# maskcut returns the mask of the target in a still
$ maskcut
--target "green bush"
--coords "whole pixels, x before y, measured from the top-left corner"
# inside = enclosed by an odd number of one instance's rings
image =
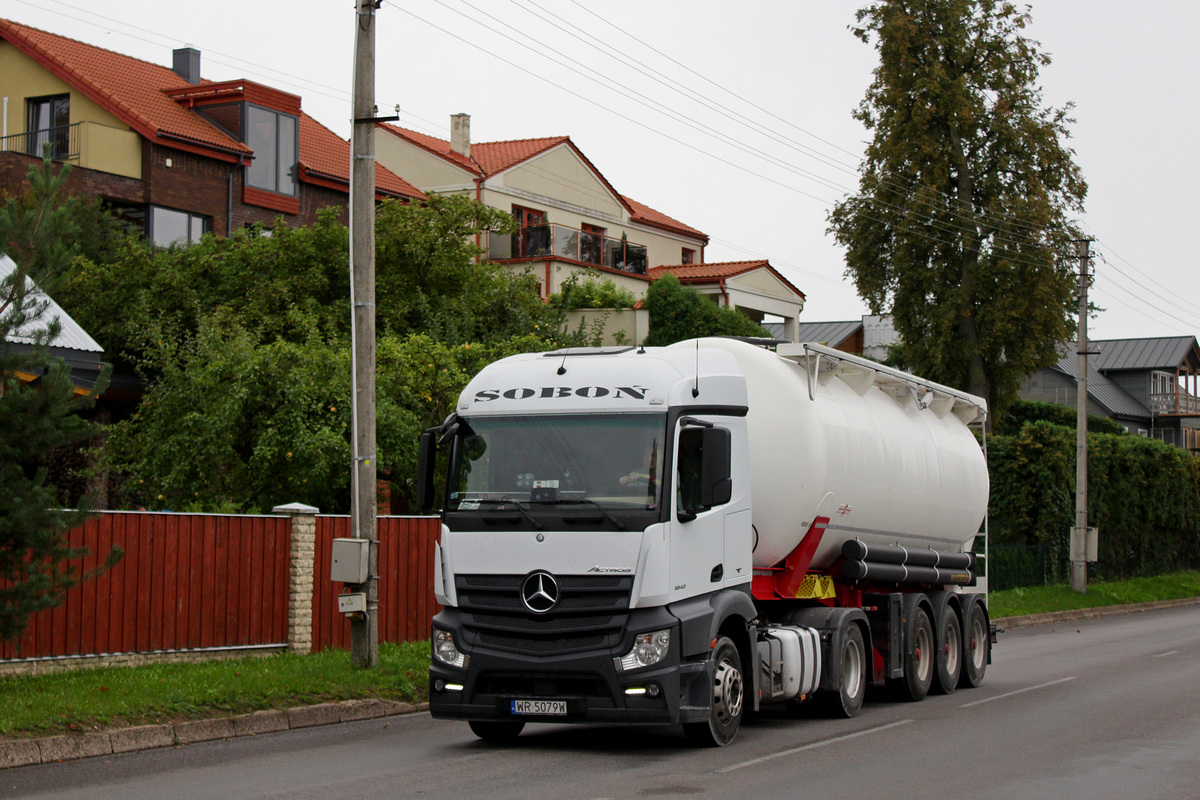
[[[1200,565],[1200,461],[1188,452],[1155,440],[1125,434],[1091,433],[1088,438],[1089,455],[1088,508],[1089,524],[1099,529],[1099,561],[1093,569],[1097,577],[1113,579],[1155,574]],[[987,445],[991,476],[990,533],[996,544],[1047,544],[1053,580],[1066,579],[1069,557],[1070,530],[1074,523],[1076,455],[1075,432],[1063,426],[1042,420],[1025,423],[1016,434],[990,437]]]
[[[650,332],[645,341],[646,345],[666,345],[694,337],[727,335],[734,336],[767,337],[769,333],[735,309],[718,306],[690,287],[684,286],[677,277],[668,273],[657,279],[647,291],[645,301],[650,317]]]
[[[1050,403],[1018,400],[1005,407],[1002,414],[998,415],[996,433],[1000,435],[1016,435],[1027,422],[1042,421],[1075,429],[1077,418],[1077,411],[1071,407]],[[1116,420],[1104,417],[1088,416],[1088,432],[1122,435],[1127,433],[1126,429]]]
[[[636,306],[637,298],[630,290],[617,286],[612,278],[601,279],[595,276],[589,276],[581,279],[574,275],[562,285],[562,290],[549,298],[550,305],[564,310],[630,308]]]

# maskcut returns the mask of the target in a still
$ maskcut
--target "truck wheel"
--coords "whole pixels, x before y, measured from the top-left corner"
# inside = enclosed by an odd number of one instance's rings
[[[962,635],[958,617],[951,605],[945,604],[941,611],[934,663],[935,679],[931,688],[935,694],[951,694],[958,684],[962,667]]]
[[[982,682],[987,668],[990,649],[990,633],[986,613],[980,604],[976,603],[971,606],[966,622],[963,640],[963,663],[959,684],[964,688],[977,688]]]
[[[733,741],[739,728],[743,713],[744,681],[740,656],[734,643],[728,637],[721,637],[717,642],[713,656],[712,697],[708,722],[685,723],[683,727],[686,737],[696,745],[720,747],[728,745]]]
[[[819,693],[817,698],[826,716],[852,718],[858,715],[864,702],[867,678],[865,649],[861,630],[857,625],[851,624],[844,630],[841,640],[840,654],[829,654],[838,657],[840,666],[839,690]]]
[[[924,608],[918,607],[915,611],[912,630],[913,634],[910,652],[905,653],[903,661],[905,673],[903,679],[897,682],[902,698],[914,702],[922,700],[927,696],[934,677],[934,650],[935,641],[932,627],[928,614]]]
[[[472,731],[476,736],[485,741],[498,744],[509,743],[517,737],[525,726],[525,721],[470,721],[469,724]]]

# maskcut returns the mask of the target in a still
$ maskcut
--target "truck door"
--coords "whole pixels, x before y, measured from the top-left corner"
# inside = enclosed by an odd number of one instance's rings
[[[730,431],[695,418],[682,418],[676,435],[674,508],[671,541],[671,595],[674,600],[699,595],[721,588],[724,575],[725,510],[731,496]]]

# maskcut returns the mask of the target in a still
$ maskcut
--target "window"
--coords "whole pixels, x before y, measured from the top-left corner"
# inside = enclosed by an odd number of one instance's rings
[[[696,250],[689,248],[682,248],[681,263],[686,265],[695,263]]]
[[[513,237],[513,244],[512,253],[513,257],[530,257],[548,255],[551,251],[551,232],[549,227],[546,223],[546,212],[513,205],[513,215],[518,225],[519,229]]]
[[[246,170],[246,180],[248,185],[256,188],[291,196],[297,195],[298,133],[298,119],[290,115],[254,105],[246,105],[246,144],[254,151],[255,157]]]
[[[202,215],[155,206],[149,206],[149,224],[146,237],[159,246],[165,247],[173,245],[189,245],[197,243],[210,228],[209,219]]]
[[[523,228],[545,223],[545,211],[526,208],[514,205],[512,213],[519,227]]]
[[[603,242],[606,229],[582,222],[580,241],[580,260],[594,264],[603,264]]]
[[[51,158],[60,160],[70,157],[70,99],[68,94],[28,99],[27,136],[27,153],[41,158],[45,143],[51,143]]]

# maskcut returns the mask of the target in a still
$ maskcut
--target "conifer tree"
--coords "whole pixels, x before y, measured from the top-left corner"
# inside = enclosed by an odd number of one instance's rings
[[[76,242],[77,216],[83,208],[79,201],[59,197],[68,170],[66,166],[56,174],[49,158],[29,171],[29,190],[0,204],[0,248],[17,266],[0,283],[0,640],[19,640],[31,613],[60,604],[65,589],[83,579],[68,563],[84,554],[67,546],[65,532],[81,522],[88,505],[86,498],[75,511],[61,509],[67,499],[49,479],[45,458],[55,447],[87,441],[97,429],[76,413],[90,405],[95,395],[77,397],[66,364],[47,350],[60,331],[57,320],[47,318],[48,297],[69,263]],[[108,554],[106,567],[120,559],[119,550]]]

